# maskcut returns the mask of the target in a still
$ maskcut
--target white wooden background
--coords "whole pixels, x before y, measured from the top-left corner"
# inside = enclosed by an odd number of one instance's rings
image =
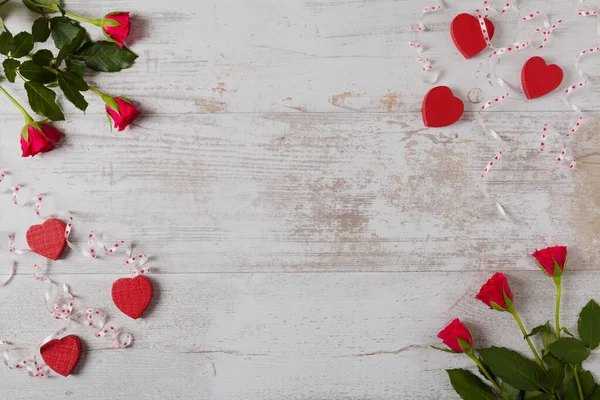
[[[485,114],[488,122],[505,138],[511,150],[489,176],[487,189],[511,216],[506,221],[483,195],[479,174],[499,146],[478,125],[475,111],[481,106],[466,100],[470,89],[481,89],[483,99],[503,92],[490,78],[486,55],[465,61],[452,44],[448,26],[454,15],[481,7],[480,1],[447,0],[445,12],[427,18],[431,29],[419,37],[433,63],[444,72],[439,84],[449,85],[465,101],[467,111],[461,122],[444,129],[424,129],[420,115],[421,99],[430,86],[420,80],[414,52],[406,45],[406,32],[427,3],[421,0],[94,0],[65,0],[66,9],[94,18],[113,10],[130,10],[134,16],[130,46],[140,57],[133,68],[117,75],[97,75],[91,79],[109,93],[126,95],[139,103],[144,113],[131,130],[110,133],[100,102],[92,96],[86,117],[66,103],[68,122],[59,125],[67,135],[62,148],[35,159],[21,159],[18,138],[23,119],[6,100],[0,100],[0,167],[11,168],[15,180],[50,195],[56,209],[68,209],[77,215],[72,240],[83,243],[89,229],[101,230],[108,238],[133,240],[139,250],[153,255],[155,298],[145,318],[131,322],[110,301],[111,282],[129,272],[115,260],[92,262],[71,252],[50,268],[55,280],[70,283],[82,304],[101,307],[135,335],[135,344],[125,351],[112,350],[107,341],[94,338],[92,330],[73,328],[85,341],[82,364],[71,377],[32,381],[25,373],[0,368],[1,398],[88,399],[456,399],[443,369],[471,365],[466,358],[432,351],[438,331],[457,315],[473,328],[477,345],[512,345],[526,351],[516,327],[507,315],[491,312],[472,297],[491,274],[500,270],[508,275],[525,323],[531,327],[552,318],[553,284],[539,272],[528,254],[547,245],[568,244],[571,255],[563,310],[565,326],[574,328],[578,312],[591,296],[600,299],[598,228],[600,224],[600,123],[600,90],[592,87],[572,96],[591,117],[575,138],[576,172],[555,165],[553,154],[539,154],[540,127],[548,121],[564,131],[575,116],[557,93],[535,101],[511,100]],[[31,266],[39,257],[21,257],[18,276],[0,292],[0,335],[29,351],[61,325],[46,315],[42,299],[45,288],[31,278]],[[565,68],[565,84],[577,81],[573,60],[582,47],[596,45],[596,21],[575,16],[571,1],[521,1],[522,12],[537,10],[565,20],[546,49],[505,58],[497,71],[517,86],[523,61],[537,53]],[[24,232],[37,219],[5,196],[0,199],[0,236],[16,232],[18,245],[24,246]],[[517,24],[514,13],[496,16],[497,44],[509,44],[539,24]],[[14,32],[36,17],[12,0],[0,12]],[[583,66],[590,74],[599,73],[600,59],[585,59]],[[591,369],[600,372],[600,359],[592,358]],[[24,91],[14,88],[17,97],[25,102]],[[3,266],[10,257],[2,244]]]

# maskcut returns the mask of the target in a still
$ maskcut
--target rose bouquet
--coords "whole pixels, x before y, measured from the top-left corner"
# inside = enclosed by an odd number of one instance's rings
[[[466,369],[451,369],[447,370],[452,386],[462,399],[469,400],[501,399],[506,400],[600,400],[600,389],[591,373],[583,368],[583,363],[600,344],[600,307],[594,300],[590,300],[580,313],[578,323],[578,338],[560,325],[561,281],[567,265],[567,247],[558,246],[536,251],[533,255],[542,271],[553,280],[556,286],[556,299],[554,327],[549,322],[534,328],[529,333],[525,328],[515,307],[514,298],[509,286],[507,278],[501,273],[494,274],[482,287],[476,297],[493,310],[509,313],[514,319],[533,356],[533,360],[515,351],[502,347],[476,348],[476,342],[470,330],[457,318],[437,335],[449,349],[444,349],[432,346],[438,350],[465,355],[472,359],[483,379]],[[539,353],[530,339],[539,335],[544,348]]]
[[[109,118],[120,132],[133,122],[140,114],[133,102],[121,96],[111,96],[86,82],[86,68],[102,72],[117,72],[130,67],[137,56],[123,45],[130,32],[130,17],[128,12],[112,12],[99,19],[90,19],[71,13],[63,8],[60,0],[22,0],[25,6],[41,15],[33,24],[30,30],[13,34],[0,16],[0,57],[5,80],[11,83],[22,81],[32,111],[47,119],[37,122],[29,113],[9,92],[3,85],[0,90],[19,110],[24,115],[25,125],[21,132],[22,157],[34,156],[52,150],[63,134],[46,121],[63,121],[65,116],[56,99],[58,91],[78,109],[85,112],[89,105],[82,93],[91,92],[103,100]],[[81,22],[100,28],[107,40],[92,41]],[[41,47],[48,42],[51,37],[53,45]]]

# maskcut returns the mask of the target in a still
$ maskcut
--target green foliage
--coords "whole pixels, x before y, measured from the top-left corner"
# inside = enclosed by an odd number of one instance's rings
[[[509,385],[505,382],[502,382],[501,385],[500,400],[521,400],[522,398],[522,391]]]
[[[89,105],[80,92],[83,91],[87,91],[89,87],[83,78],[71,72],[65,71],[61,71],[58,75],[58,83],[66,98],[80,110],[85,111]]]
[[[81,31],[85,32],[84,28],[80,26],[79,22],[76,21],[67,17],[55,17],[50,20],[51,28],[51,34],[55,45],[58,49],[62,49],[63,46],[71,42],[79,35]]]
[[[60,0],[37,0],[33,1],[27,0],[22,0],[25,5],[31,10],[41,14],[46,13],[58,12],[58,7],[55,12],[51,7],[40,7],[33,4],[37,4],[47,6],[61,6]]]
[[[600,307],[594,300],[590,300],[586,306],[581,311],[578,322],[578,332],[582,342],[586,346],[591,350],[597,348],[600,344]]]
[[[20,66],[20,62],[18,60],[12,59],[8,59],[4,60],[3,65],[4,73],[9,82],[14,83],[16,78],[16,69]]]
[[[32,28],[32,32],[33,40],[40,43],[44,42],[49,38],[50,32],[50,27],[47,19],[43,17],[36,20],[33,24]]]
[[[7,56],[10,52],[14,50],[15,46],[14,39],[11,33],[7,31],[5,31],[0,34],[0,54]]]
[[[559,387],[563,383],[565,376],[565,365],[559,360],[551,354],[547,354],[543,359],[546,366],[547,371],[544,378],[543,382],[543,386],[549,390],[553,390]]]
[[[542,382],[544,376],[544,372],[539,365],[516,352],[507,348],[495,347],[480,349],[479,353],[494,374],[504,381],[516,388],[527,391],[543,389]]]
[[[37,82],[42,83],[50,83],[56,80],[56,74],[52,72],[44,67],[37,64],[33,61],[24,61],[19,68],[19,71],[24,78],[28,80]]]
[[[549,350],[552,355],[563,362],[570,363],[581,363],[589,357],[589,351],[583,343],[582,341],[574,338],[562,338],[557,340],[549,346]]]
[[[10,53],[13,58],[19,58],[23,57],[27,55],[33,50],[34,44],[33,37],[31,33],[25,32],[21,32],[14,37],[14,47]]]
[[[52,52],[51,51],[46,49],[44,49],[37,51],[32,57],[32,61],[36,63],[37,65],[42,66],[50,66],[54,58],[54,56]]]
[[[130,67],[133,62],[138,56],[125,47],[120,49],[115,42],[99,41],[85,46],[74,55],[74,58],[81,60],[90,68],[98,71],[107,72],[117,72]]]
[[[64,114],[56,102],[56,93],[39,82],[27,81],[24,85],[27,92],[29,103],[33,111],[54,121],[59,121],[64,120]]]
[[[86,80],[86,67],[100,72],[117,72],[130,67],[137,56],[126,48],[120,49],[115,43],[106,41],[93,42],[85,28],[77,21],[66,16],[60,0],[21,0],[28,8],[43,15],[33,21],[30,32],[21,32],[13,36],[6,26],[4,20],[0,19],[0,51],[2,62],[2,70],[7,81],[13,83],[18,79],[23,79],[30,108],[38,114],[51,120],[63,120],[65,116],[56,101],[56,94],[59,89],[66,99],[80,110],[85,111],[89,105],[83,94],[90,89]],[[51,48],[40,48],[34,51],[35,42]],[[53,45],[46,44],[51,36]],[[58,53],[53,53],[54,46],[58,49]]]
[[[496,400],[496,396],[490,387],[487,385],[479,378],[470,371],[462,369],[451,369],[447,371],[452,385],[455,390],[463,400]]]

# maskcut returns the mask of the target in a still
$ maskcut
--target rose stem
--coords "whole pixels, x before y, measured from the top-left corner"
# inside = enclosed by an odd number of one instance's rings
[[[32,118],[16,99],[14,99],[1,85],[0,87],[0,91],[5,94],[8,98],[22,113],[28,123],[33,122]]]
[[[546,371],[546,369],[535,348],[532,343],[530,339],[527,335],[528,335],[518,314],[516,310],[512,310],[511,314],[512,314],[519,327],[525,338],[535,358],[537,363]]]
[[[555,277],[554,280],[556,287],[556,298],[555,313],[556,335],[557,338],[560,338],[560,331],[561,331],[559,315],[560,313],[560,305],[562,288],[561,285],[561,277],[559,276],[560,277]]]

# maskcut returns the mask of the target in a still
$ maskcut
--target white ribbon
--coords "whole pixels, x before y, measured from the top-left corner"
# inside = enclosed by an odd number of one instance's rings
[[[419,32],[427,31],[427,27],[424,23],[424,17],[428,14],[435,12],[441,11],[443,8],[442,0],[436,5],[423,8],[418,22],[416,26],[411,27],[411,33],[413,34],[411,40],[407,41],[409,46],[415,50],[417,54],[417,62],[422,65],[421,69],[423,78],[426,82],[433,84],[438,80],[440,74],[432,65],[428,58],[422,56],[424,49],[421,44],[416,42],[416,37]]]

